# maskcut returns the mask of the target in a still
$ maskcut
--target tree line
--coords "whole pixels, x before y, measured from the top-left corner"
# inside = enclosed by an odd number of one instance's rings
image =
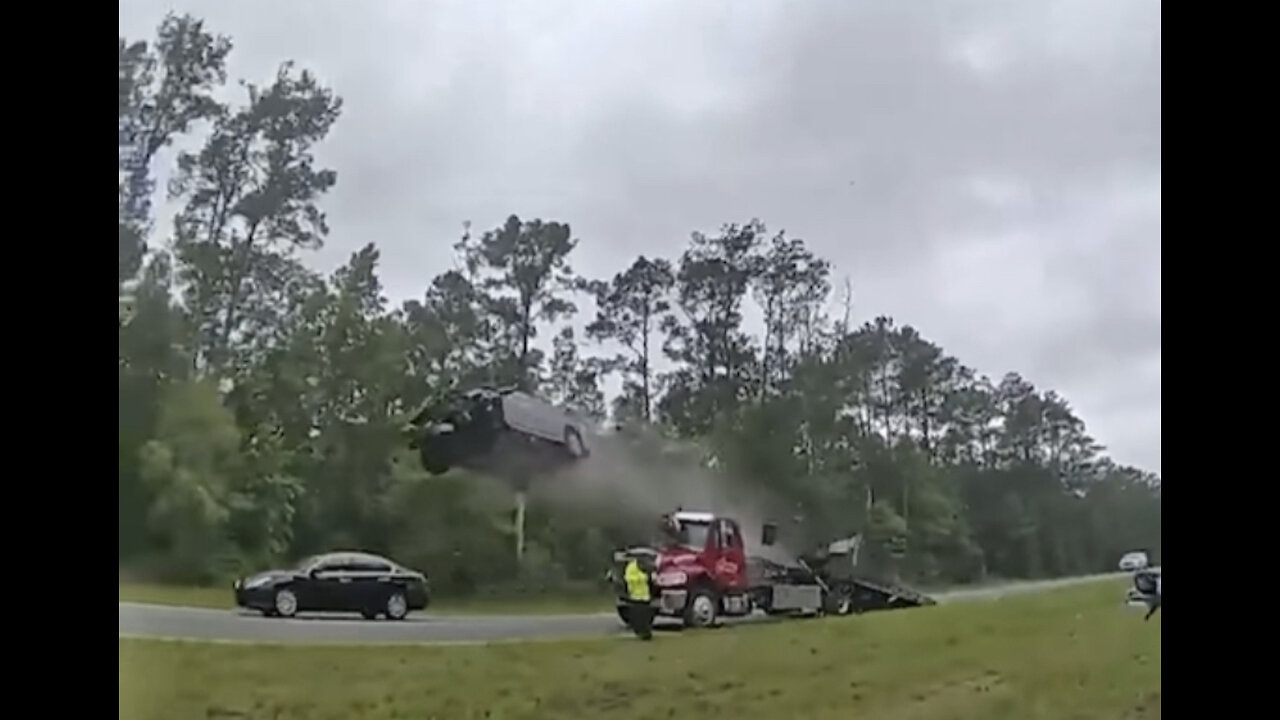
[[[1160,550],[1160,478],[1110,461],[1063,398],[1012,373],[996,379],[982,376],[909,327],[884,316],[858,325],[844,312],[832,317],[832,267],[799,240],[752,220],[695,233],[679,257],[638,257],[612,278],[586,279],[572,265],[578,240],[564,222],[512,216],[488,230],[461,233],[456,267],[435,276],[419,298],[392,306],[378,281],[379,249],[370,241],[327,277],[307,267],[305,257],[329,239],[323,201],[339,178],[312,154],[341,116],[342,100],[313,74],[286,61],[265,84],[245,83],[237,101],[222,101],[232,43],[192,17],[169,15],[148,42],[120,39],[119,358],[120,562],[123,571],[183,581],[204,581],[335,547],[362,547],[429,570],[443,590],[463,593],[520,582],[554,590],[596,578],[614,545],[635,540],[610,521],[533,504],[526,520],[527,554],[513,557],[510,503],[501,486],[461,471],[428,478],[405,442],[403,422],[423,402],[460,385],[516,383],[601,417],[645,425],[714,457],[726,481],[785,500],[807,542],[860,530],[871,557],[890,573],[926,582],[964,582],[989,576],[1034,577],[1108,570],[1127,549]],[[180,206],[170,237],[156,238],[152,205],[158,160],[180,138],[195,149],[176,153],[166,196]],[[619,396],[607,403],[602,383],[611,376],[622,380]],[[743,318],[751,303],[763,318],[755,327]]]

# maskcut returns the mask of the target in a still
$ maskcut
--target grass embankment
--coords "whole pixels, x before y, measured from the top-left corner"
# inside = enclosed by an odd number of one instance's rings
[[[795,621],[685,633],[660,633],[651,644],[629,638],[460,647],[343,647],[253,646],[120,640],[120,717],[135,720],[203,718],[361,719],[370,718],[613,718],[725,717],[890,720],[1023,720],[1160,718],[1161,712],[1161,616],[1143,623],[1140,612],[1122,607],[1123,582],[1104,582],[996,600],[810,621]]]
[[[613,611],[613,599],[603,591],[599,594],[562,597],[551,596],[523,598],[494,597],[446,598],[434,599],[427,612],[436,613],[525,614],[547,614]],[[222,609],[232,609],[234,605],[230,587],[199,587],[123,582],[119,585],[119,601],[177,606]]]

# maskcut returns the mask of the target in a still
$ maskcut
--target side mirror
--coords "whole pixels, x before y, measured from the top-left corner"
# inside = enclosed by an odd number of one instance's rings
[[[775,544],[777,537],[777,524],[770,522],[766,522],[762,528],[762,545],[767,546],[771,546]]]

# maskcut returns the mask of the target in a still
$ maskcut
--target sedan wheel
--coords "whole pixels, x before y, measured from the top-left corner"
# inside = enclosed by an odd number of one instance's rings
[[[407,601],[403,593],[395,592],[388,597],[386,605],[386,612],[388,619],[395,620],[402,620],[407,614]]]
[[[293,617],[297,611],[297,599],[295,594],[289,589],[282,589],[276,592],[274,600],[274,606],[276,614],[285,617]]]

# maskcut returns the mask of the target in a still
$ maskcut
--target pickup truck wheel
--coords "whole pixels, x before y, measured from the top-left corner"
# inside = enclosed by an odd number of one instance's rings
[[[450,466],[446,463],[441,461],[438,457],[432,455],[425,449],[420,452],[420,461],[423,469],[432,475],[440,475],[448,471]]]
[[[451,468],[450,458],[446,451],[445,441],[437,436],[423,437],[419,442],[419,459],[424,470],[433,475],[441,475]]]
[[[715,595],[710,589],[701,588],[693,591],[690,596],[684,612],[684,622],[686,626],[696,628],[710,627],[716,622],[718,613],[718,601]]]
[[[564,435],[565,446],[569,454],[575,458],[582,458],[587,456],[588,452],[579,432],[576,428],[570,427],[566,427]]]

